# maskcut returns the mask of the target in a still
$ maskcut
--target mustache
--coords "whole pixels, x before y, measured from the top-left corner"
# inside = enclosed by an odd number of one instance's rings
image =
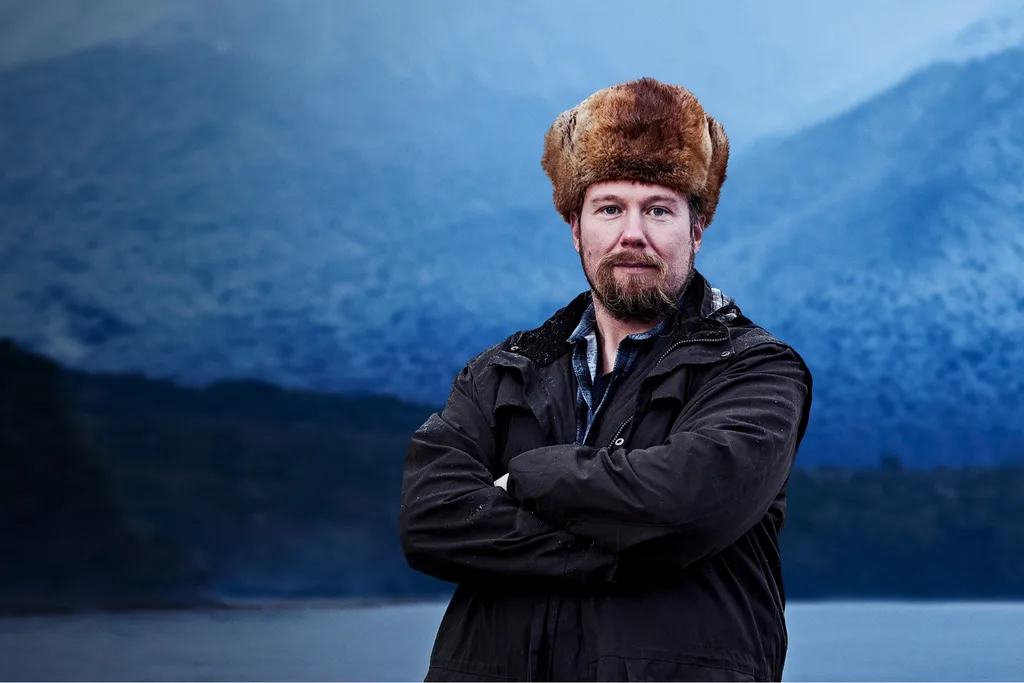
[[[661,271],[666,270],[667,266],[666,262],[658,256],[644,252],[631,252],[627,251],[608,254],[603,257],[599,264],[599,268],[606,268],[616,266],[639,266],[654,267]]]

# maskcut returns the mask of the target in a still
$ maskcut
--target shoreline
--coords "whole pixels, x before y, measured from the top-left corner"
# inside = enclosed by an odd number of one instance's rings
[[[132,604],[97,606],[0,606],[0,619],[72,616],[91,616],[150,613],[264,611],[323,609],[370,609],[379,607],[447,602],[450,596],[441,594],[422,596],[366,596],[310,598],[267,597],[253,598],[212,598],[183,602],[179,601],[171,602],[154,601]]]
[[[194,612],[240,612],[304,610],[355,610],[397,606],[444,604],[451,598],[448,594],[419,596],[381,596],[302,598],[271,597],[259,598],[222,598],[183,603],[162,603],[158,602],[102,607],[69,606],[59,607],[18,608],[0,607],[0,619],[56,617],[110,616],[128,614],[164,614]],[[792,599],[787,601],[787,610],[819,605],[842,606],[846,607],[896,605],[919,607],[996,606],[1016,605],[1024,608],[1024,597],[1014,596],[982,598],[958,597],[925,598],[903,597],[857,597]]]

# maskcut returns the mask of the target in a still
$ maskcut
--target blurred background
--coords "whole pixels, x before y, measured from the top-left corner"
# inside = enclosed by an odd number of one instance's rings
[[[419,680],[451,586],[410,571],[399,550],[396,519],[402,463],[411,432],[443,404],[452,378],[469,358],[518,329],[533,328],[587,286],[540,164],[543,135],[556,116],[599,88],[645,75],[687,86],[725,127],[733,143],[729,177],[696,266],[751,317],[801,350],[815,374],[814,414],[790,487],[790,518],[781,538],[790,611],[790,680],[1004,680],[1024,677],[1024,375],[1024,4],[1018,0],[549,2],[293,0],[0,0],[0,612],[0,679],[179,680]]]

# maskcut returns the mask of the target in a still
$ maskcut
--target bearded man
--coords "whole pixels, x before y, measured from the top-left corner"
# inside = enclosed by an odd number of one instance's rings
[[[599,91],[557,118],[545,138],[542,166],[553,184],[554,205],[568,224],[590,288],[534,330],[518,332],[469,361],[455,379],[445,408],[428,419],[411,439],[404,470],[400,518],[401,542],[410,567],[458,585],[436,635],[426,680],[781,680],[788,648],[778,536],[785,520],[787,480],[809,418],[811,372],[794,350],[743,315],[737,305],[694,269],[694,260],[716,209],[730,154],[726,133],[687,89],[643,78]]]

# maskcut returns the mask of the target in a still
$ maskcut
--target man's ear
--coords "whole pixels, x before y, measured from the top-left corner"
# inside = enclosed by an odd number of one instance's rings
[[[579,215],[573,212],[570,216],[570,222],[574,246],[577,253],[581,253],[580,228],[580,222]]]
[[[691,234],[691,241],[692,239],[694,253],[698,252],[701,248],[704,229],[704,217],[700,216],[692,225]]]

